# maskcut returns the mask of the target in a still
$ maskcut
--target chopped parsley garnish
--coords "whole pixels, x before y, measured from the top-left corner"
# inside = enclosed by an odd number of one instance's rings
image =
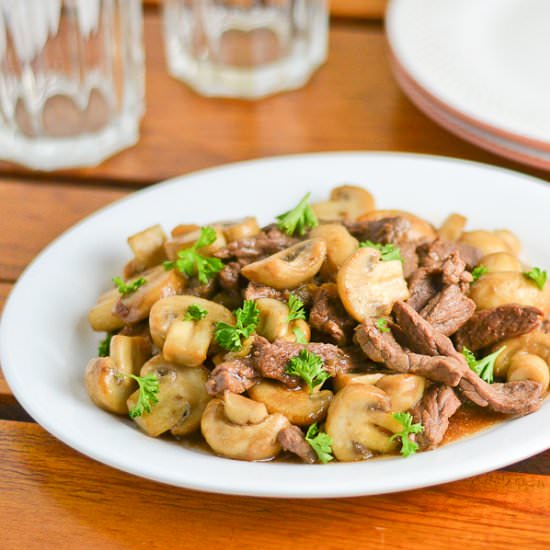
[[[277,227],[288,235],[291,236],[297,234],[302,237],[308,230],[317,226],[318,222],[317,218],[313,210],[309,204],[310,193],[307,193],[301,200],[296,207],[291,210],[280,215],[276,216],[277,223]]]
[[[388,327],[387,320],[383,318],[378,318],[375,322],[376,325],[379,330],[384,333],[386,332],[390,332],[390,328]]]
[[[202,256],[197,250],[211,244],[216,241],[217,237],[216,230],[212,227],[206,226],[201,228],[201,232],[199,237],[195,243],[190,247],[179,251],[177,255],[179,257],[174,261],[167,261],[163,263],[165,270],[173,269],[175,268],[188,277],[196,276],[201,283],[205,284],[224,267],[224,263],[218,258]]]
[[[296,343],[301,344],[307,344],[308,342],[304,333],[299,327],[293,327],[293,332],[296,338]]]
[[[183,320],[198,321],[203,319],[207,316],[208,312],[207,310],[198,304],[191,304],[188,308],[184,316]]]
[[[306,349],[302,349],[297,356],[292,357],[288,362],[285,368],[285,373],[292,376],[296,376],[302,378],[308,386],[310,394],[313,392],[313,388],[325,382],[332,375],[323,368],[324,363],[322,358],[317,354],[310,352]]]
[[[255,331],[259,321],[260,312],[253,300],[245,300],[242,307],[238,309],[234,312],[236,318],[236,322],[235,326],[222,322],[217,322],[215,330],[215,340],[225,349],[232,351],[239,351],[242,347],[242,340],[247,338]]]
[[[126,283],[122,278],[118,277],[114,277],[112,280],[116,287],[117,287],[118,291],[121,296],[126,296],[136,291],[147,282],[145,278],[141,277],[131,283]]]
[[[401,453],[405,458],[415,453],[418,449],[418,444],[409,438],[409,434],[420,434],[424,429],[421,423],[412,424],[413,416],[407,412],[398,412],[391,415],[402,425],[403,430],[394,434],[389,440],[400,438],[401,442]]]
[[[502,346],[499,350],[487,356],[477,360],[473,352],[464,346],[462,352],[470,369],[474,371],[481,379],[490,384],[494,383],[494,368],[495,362],[500,353],[504,350],[506,346]]]
[[[101,357],[105,357],[109,356],[110,352],[110,346],[111,340],[114,335],[114,333],[110,332],[108,333],[107,333],[104,339],[99,343],[98,348],[98,356]]]
[[[293,294],[291,294],[288,299],[288,307],[289,309],[288,322],[295,320],[305,320],[306,318],[304,308],[304,304],[300,298]]]
[[[531,279],[537,286],[541,290],[543,290],[547,279],[547,271],[543,270],[538,267],[534,267],[528,271],[523,273],[525,277]]]
[[[314,451],[321,463],[325,464],[334,459],[332,452],[333,439],[326,433],[320,431],[316,422],[315,424],[310,425],[306,434],[305,439]]]
[[[374,243],[369,240],[358,243],[360,248],[364,247],[373,248],[379,251],[381,254],[380,260],[384,261],[391,261],[396,260],[403,261],[399,247],[393,244],[386,244]]]
[[[473,282],[477,281],[480,277],[484,275],[488,272],[488,268],[482,264],[480,264],[474,268],[471,273],[473,278]]]
[[[131,418],[135,418],[144,414],[144,412],[149,413],[151,412],[152,405],[158,403],[159,381],[154,374],[150,373],[145,376],[138,376],[131,374],[125,375],[137,381],[139,388],[139,393],[136,405],[129,410],[129,415]]]

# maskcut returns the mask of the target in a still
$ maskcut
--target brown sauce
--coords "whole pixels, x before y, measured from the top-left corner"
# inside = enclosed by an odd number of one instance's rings
[[[455,441],[474,434],[490,427],[495,424],[500,422],[510,417],[506,415],[473,405],[463,404],[450,420],[449,427],[445,435],[441,445]]]

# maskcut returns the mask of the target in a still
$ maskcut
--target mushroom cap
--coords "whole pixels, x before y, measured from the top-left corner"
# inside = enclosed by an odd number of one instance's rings
[[[365,189],[361,187],[352,185],[343,185],[332,189],[329,200],[311,204],[312,208],[316,215],[321,220],[333,220],[337,219],[354,220],[360,216],[375,209],[375,204],[374,197]]]

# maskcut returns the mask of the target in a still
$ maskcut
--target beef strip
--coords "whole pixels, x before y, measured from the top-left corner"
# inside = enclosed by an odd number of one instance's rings
[[[421,422],[424,428],[421,433],[416,435],[416,440],[421,450],[428,450],[437,447],[441,442],[448,428],[450,419],[461,405],[461,402],[455,393],[453,389],[448,386],[432,384],[425,392],[421,400],[415,405],[411,411],[415,422]]]
[[[213,255],[223,260],[237,259],[243,264],[253,262],[287,248],[298,242],[298,240],[285,234],[274,225],[265,227],[258,235],[241,239],[230,243],[224,247]]]
[[[226,264],[224,268],[219,272],[219,282],[221,287],[227,290],[235,291],[240,289],[241,283],[241,279],[240,274],[242,267],[241,263],[237,261],[233,261]]]
[[[465,264],[466,268],[471,271],[479,262],[483,254],[476,248],[467,244],[448,241],[441,238],[438,238],[431,242],[423,244],[418,247],[417,251],[419,258],[420,265],[424,267],[430,267],[439,266],[450,256],[454,253],[458,253],[460,257]]]
[[[453,369],[453,375],[459,378],[458,384],[464,395],[473,402],[483,407],[487,406],[493,410],[507,414],[518,415],[524,415],[536,410],[541,406],[542,385],[532,381],[517,381],[505,383],[488,384],[469,368],[463,355],[455,349],[451,340],[446,336],[436,330],[412,308],[404,302],[397,302],[394,306],[393,310],[402,333],[406,335],[408,346],[414,351],[432,356],[444,356],[454,361],[451,363],[447,362],[442,365],[446,368]],[[428,374],[424,375],[434,381],[443,381],[435,378]],[[452,383],[445,383],[450,386],[457,385]],[[391,368],[390,364],[386,365]]]
[[[458,348],[466,347],[474,352],[497,343],[503,340],[525,334],[534,330],[540,326],[543,313],[537,308],[515,304],[508,304],[477,312],[455,335],[455,342]]]
[[[224,362],[215,367],[210,374],[206,387],[209,394],[213,396],[220,395],[226,390],[239,394],[242,393],[254,385],[258,380],[258,373],[254,370],[251,358],[242,358]]]
[[[298,355],[301,350],[305,349],[320,356],[323,360],[325,370],[333,375],[350,370],[358,367],[352,357],[332,344],[316,343],[310,343],[306,345],[279,340],[272,343],[260,336],[255,336],[252,348],[252,357],[255,370],[263,377],[277,380],[290,387],[297,387],[303,383],[302,379],[285,374],[285,369],[290,359]]]
[[[207,283],[203,283],[199,281],[195,276],[189,279],[187,287],[183,291],[183,295],[190,295],[195,296],[206,299],[210,299],[218,290],[218,283],[217,278],[210,279]]]
[[[316,293],[314,299],[313,306],[310,312],[309,321],[311,327],[327,336],[333,342],[339,346],[344,346],[351,342],[353,328],[358,323],[349,316],[342,303],[338,293],[337,286],[333,283],[328,283],[321,286]]]
[[[416,253],[416,244],[412,242],[404,242],[399,245],[401,255],[403,262],[403,274],[406,279],[410,277],[418,268],[418,257]]]
[[[425,307],[428,302],[435,297],[442,288],[442,284],[439,277],[435,276],[434,275],[431,269],[420,267],[412,274],[408,280],[408,285],[410,296],[407,303],[417,311]]]
[[[397,244],[408,240],[408,234],[411,227],[410,221],[402,217],[397,216],[395,217],[388,217],[377,220],[353,221],[342,221],[343,224],[351,234],[361,241],[369,240],[375,243],[390,244]]]
[[[432,298],[420,311],[420,315],[424,318],[437,330],[447,336],[452,335],[470,319],[474,313],[476,306],[474,302],[463,294],[458,285],[454,284],[447,287]]]
[[[306,307],[310,307],[313,303],[315,295],[318,289],[317,285],[313,283],[307,283],[295,289],[291,290],[286,289],[282,290],[278,290],[262,284],[250,281],[244,292],[244,300],[256,300],[262,298],[269,298],[287,302],[290,295],[293,294],[299,298],[303,302]]]
[[[277,440],[281,446],[285,451],[289,451],[300,457],[305,463],[312,464],[316,462],[316,455],[310,445],[308,444],[302,431],[299,427],[292,425],[283,429],[278,433]]]

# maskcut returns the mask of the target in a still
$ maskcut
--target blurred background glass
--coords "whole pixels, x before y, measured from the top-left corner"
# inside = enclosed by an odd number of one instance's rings
[[[170,73],[188,84],[200,93],[206,95],[251,98],[258,98],[269,94],[302,86],[325,60],[327,51],[328,10],[326,0],[164,0],[164,19],[167,60]]]
[[[17,162],[38,169],[50,169],[97,164],[110,155],[137,142],[139,135],[139,123],[144,111],[144,65],[142,35],[142,9],[140,0],[0,0],[0,158]]]

